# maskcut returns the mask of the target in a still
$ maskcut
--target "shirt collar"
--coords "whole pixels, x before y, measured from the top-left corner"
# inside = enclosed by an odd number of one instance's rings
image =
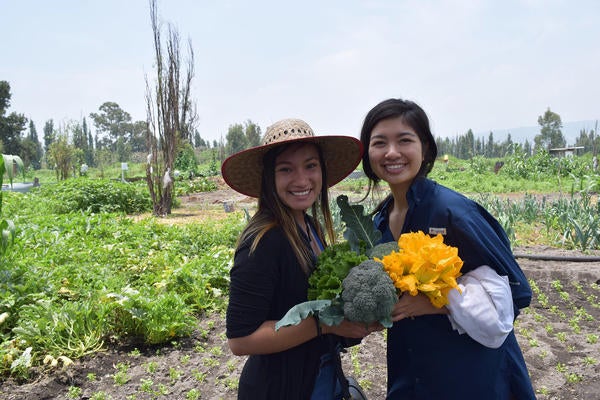
[[[433,189],[435,183],[425,177],[417,177],[413,182],[410,187],[407,194],[407,199],[409,206],[409,210],[423,201]],[[389,208],[390,204],[393,200],[393,196],[390,196],[384,200],[381,210],[374,218],[374,223],[377,228],[381,230],[387,222],[389,218]]]

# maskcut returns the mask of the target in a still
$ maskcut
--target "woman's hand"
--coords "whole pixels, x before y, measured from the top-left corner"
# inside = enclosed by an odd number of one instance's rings
[[[392,311],[392,320],[395,322],[407,318],[412,318],[423,315],[434,314],[448,314],[446,307],[438,308],[433,305],[427,296],[419,292],[416,296],[414,296],[407,294],[402,295]]]
[[[339,336],[358,339],[363,338],[373,332],[383,330],[383,326],[378,323],[374,323],[367,325],[363,323],[358,322],[354,322],[344,319],[340,324],[335,326],[322,325],[322,334],[335,334]]]

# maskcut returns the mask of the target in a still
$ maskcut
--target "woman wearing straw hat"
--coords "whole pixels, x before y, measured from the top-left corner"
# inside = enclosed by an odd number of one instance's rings
[[[310,126],[300,119],[285,119],[268,127],[261,145],[232,155],[222,164],[222,174],[228,185],[238,192],[258,199],[258,209],[239,238],[231,272],[230,295],[226,322],[229,347],[235,355],[250,355],[240,376],[238,399],[332,399],[336,386],[334,370],[328,362],[331,339],[337,337],[362,338],[376,328],[368,329],[362,324],[345,321],[337,326],[326,326],[311,318],[304,319],[300,324],[275,330],[275,324],[294,305],[307,301],[308,278],[316,263],[316,257],[325,247],[325,235],[332,244],[335,240],[328,200],[328,188],[340,181],[356,168],[361,158],[362,146],[357,139],[347,136],[315,136]],[[323,230],[316,217],[321,218],[325,225]],[[324,389],[330,393],[326,396],[320,393]],[[309,208],[314,219],[305,213]]]

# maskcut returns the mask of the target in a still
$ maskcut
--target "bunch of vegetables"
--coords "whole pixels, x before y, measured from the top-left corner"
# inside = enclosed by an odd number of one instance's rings
[[[442,235],[432,237],[421,232],[402,234],[398,242],[376,244],[381,238],[381,233],[374,227],[372,219],[364,213],[363,205],[349,205],[347,196],[341,195],[336,200],[341,212],[341,216],[346,225],[344,237],[347,241],[328,247],[319,255],[317,267],[309,279],[308,301],[295,306],[276,324],[276,330],[283,326],[294,325],[313,314],[318,313],[320,320],[329,325],[337,325],[345,318],[349,320],[368,324],[379,321],[384,327],[392,327],[391,313],[400,293],[406,292],[413,295],[423,291],[437,308],[447,304],[447,293],[454,288],[459,289],[455,278],[459,276],[463,261],[458,257],[458,249],[443,244]]]
[[[336,200],[341,212],[341,216],[346,225],[344,236],[346,241],[326,248],[319,256],[316,269],[309,278],[308,301],[294,306],[276,325],[276,330],[283,326],[294,325],[313,314],[318,313],[320,320],[327,325],[337,325],[344,319],[366,323],[380,322],[384,327],[392,327],[391,312],[398,299],[395,286],[389,275],[384,271],[382,263],[373,259],[373,256],[382,256],[389,253],[389,249],[397,249],[397,245],[374,245],[381,239],[381,233],[374,229],[372,219],[364,213],[363,205],[349,205],[347,196],[341,195]]]

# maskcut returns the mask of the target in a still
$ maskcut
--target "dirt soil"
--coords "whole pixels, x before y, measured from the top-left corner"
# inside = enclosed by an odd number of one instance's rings
[[[70,399],[235,399],[237,380],[245,360],[230,353],[225,340],[224,316],[216,314],[204,317],[192,337],[179,340],[167,346],[145,347],[141,345],[113,346],[98,354],[75,361],[74,365],[49,371],[36,371],[29,382],[23,383],[8,380],[0,383],[0,399],[15,400]],[[527,275],[534,283],[534,295],[531,306],[519,315],[515,329],[524,354],[538,399],[600,400],[600,287],[600,262],[552,261],[518,258],[520,264]],[[351,349],[342,356],[345,374],[355,376],[365,389],[369,399],[384,399],[386,386],[384,333],[380,332],[365,338],[362,344]],[[255,204],[253,200],[222,188],[214,192],[181,198],[181,206],[163,222],[177,224],[225,216],[225,202],[230,202],[234,210],[252,209]],[[578,257],[582,253],[539,246],[514,249],[516,254],[526,254]],[[82,389],[77,396],[74,387]],[[600,256],[599,252],[585,255]],[[126,366],[124,375],[118,373]]]

